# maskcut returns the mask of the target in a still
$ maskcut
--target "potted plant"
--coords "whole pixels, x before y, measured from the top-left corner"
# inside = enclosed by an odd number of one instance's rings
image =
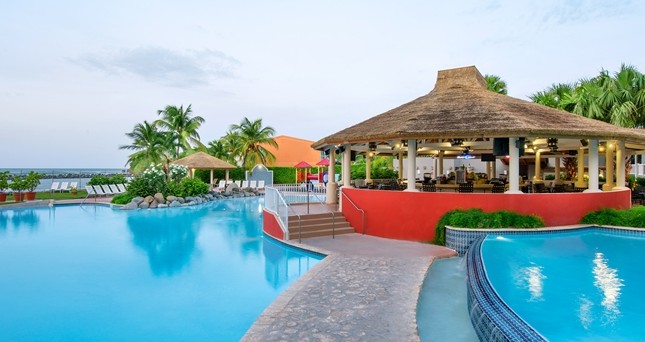
[[[8,181],[9,171],[3,171],[5,172],[0,172],[0,202],[5,202],[7,197],[6,190],[9,186]]]
[[[78,193],[77,187],[73,186],[71,186],[70,189],[70,194],[75,195]]]
[[[24,180],[25,184],[25,189],[28,190],[26,193],[27,200],[34,200],[36,196],[36,194],[35,190],[40,183],[41,176],[42,175],[33,171],[30,171],[26,176]]]
[[[19,202],[23,201],[24,197],[24,192],[22,191],[26,189],[25,179],[22,178],[24,177],[18,176],[14,176],[11,183],[9,185],[13,191],[13,195],[15,202]]]

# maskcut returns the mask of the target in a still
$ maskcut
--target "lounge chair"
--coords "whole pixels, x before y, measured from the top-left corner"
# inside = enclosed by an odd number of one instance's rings
[[[245,180],[243,181],[241,181],[241,183],[240,187],[243,189],[245,189],[249,187],[249,182]]]
[[[125,184],[116,184],[115,186],[117,187],[120,193],[125,193],[127,190],[125,186]]]
[[[97,195],[97,194],[94,189],[91,185],[85,185],[85,188],[87,192],[87,195],[85,199],[86,199],[90,196],[92,196],[96,197]]]
[[[77,189],[78,189],[78,182],[71,182],[70,181],[69,186],[70,191],[72,188]]]
[[[120,194],[122,193],[119,189],[116,184],[110,184],[106,186],[111,190],[109,191],[113,193],[111,194]]]
[[[59,184],[61,183],[57,182],[52,182],[52,184],[50,190],[52,192],[54,192],[58,190],[59,188]]]
[[[60,185],[60,188],[57,190],[60,192],[66,191],[65,192],[69,191],[69,182],[62,182]]]
[[[257,185],[257,181],[253,180],[250,180],[248,186],[248,187],[252,189],[256,189]]]
[[[216,189],[219,191],[223,191],[225,189],[226,185],[226,180],[220,180]]]
[[[259,180],[257,183],[256,189],[260,190],[264,190],[265,186],[265,181],[263,180]]]
[[[101,186],[106,196],[110,196],[114,195],[114,194],[110,188],[109,185],[105,184],[104,184],[102,185]]]
[[[241,187],[241,180],[237,180],[232,182],[234,183],[239,187]]]
[[[98,196],[107,196],[107,194],[104,190],[100,185],[93,185],[94,193]]]

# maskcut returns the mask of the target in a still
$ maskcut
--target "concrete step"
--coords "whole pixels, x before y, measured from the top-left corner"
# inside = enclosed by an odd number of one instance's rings
[[[289,230],[290,234],[296,234],[300,231],[305,232],[311,231],[328,230],[346,228],[351,228],[350,224],[346,221],[342,222],[337,222],[333,225],[331,222],[322,224],[304,225],[304,223],[301,228],[297,223],[289,226]]]
[[[343,217],[344,217],[341,212],[334,212],[334,214],[330,213],[307,214],[304,214],[300,215],[300,219],[304,220],[307,219],[320,219],[329,218],[335,216],[336,218]],[[289,222],[296,221],[299,219],[297,215],[290,215],[288,218]]]
[[[334,222],[338,223],[347,222],[344,216],[341,215],[333,217],[329,216],[330,217],[316,218],[302,217],[300,221],[298,218],[292,219],[289,220],[289,226],[295,226],[301,224],[304,226],[306,225],[310,225],[325,224]]]
[[[321,230],[302,232],[302,238],[320,237],[325,236],[332,236],[332,229],[326,229],[325,230]],[[338,235],[354,233],[354,229],[351,227],[344,228],[335,228],[335,235]],[[297,240],[299,237],[297,232],[295,233],[290,233],[289,235],[291,240]]]

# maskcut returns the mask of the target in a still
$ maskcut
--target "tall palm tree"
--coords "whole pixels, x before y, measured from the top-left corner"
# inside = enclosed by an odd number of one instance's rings
[[[500,76],[486,74],[484,77],[487,83],[487,90],[492,91],[500,94],[507,95],[507,86],[506,82],[499,77]]]
[[[191,143],[199,147],[203,147],[203,144],[199,141],[200,137],[197,130],[205,120],[200,116],[196,116],[192,117],[192,110],[190,105],[184,110],[183,106],[178,107],[169,105],[165,107],[165,109],[158,111],[158,115],[161,115],[161,118],[155,121],[155,125],[168,131],[171,132],[176,143],[176,147],[174,157],[178,158],[181,149],[184,151],[192,149]]]
[[[224,152],[224,156],[226,161],[232,164],[237,165],[243,160],[243,146],[242,139],[238,132],[234,131],[228,131],[225,136],[219,139],[219,141]]]
[[[642,128],[645,124],[645,75],[641,73],[633,66],[622,64],[620,70],[612,77],[604,70],[598,78],[598,85],[603,91],[599,99],[600,104],[607,111],[610,122],[619,126],[635,128],[636,127]]]
[[[559,84],[553,84],[548,88],[543,91],[539,91],[529,96],[532,101],[549,107],[567,110],[567,111],[572,112],[572,106],[569,101],[572,94],[574,90],[574,85],[565,83],[561,83]]]
[[[234,124],[230,126],[230,130],[237,132],[241,138],[242,144],[242,166],[250,170],[254,165],[259,163],[266,164],[275,160],[275,156],[264,147],[268,145],[278,149],[277,142],[273,139],[276,130],[269,126],[263,127],[262,123],[262,119],[258,119],[251,121],[245,117],[238,125]]]
[[[132,143],[128,145],[123,145],[118,148],[135,151],[135,152],[129,155],[126,165],[129,164],[131,169],[135,173],[142,171],[152,163],[162,163],[166,167],[170,160],[170,155],[175,148],[172,137],[169,133],[159,131],[155,125],[145,121],[135,125],[132,132],[126,133],[126,136],[132,139]]]

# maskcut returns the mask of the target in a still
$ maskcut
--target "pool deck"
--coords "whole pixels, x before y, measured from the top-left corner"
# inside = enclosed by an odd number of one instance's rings
[[[392,240],[357,234],[350,234],[335,237],[322,237],[303,239],[302,243],[291,243],[295,246],[329,255],[295,282],[268,307],[244,336],[244,341],[419,341],[416,317],[417,302],[424,278],[434,258],[451,257],[457,253],[444,247],[414,242]]]

